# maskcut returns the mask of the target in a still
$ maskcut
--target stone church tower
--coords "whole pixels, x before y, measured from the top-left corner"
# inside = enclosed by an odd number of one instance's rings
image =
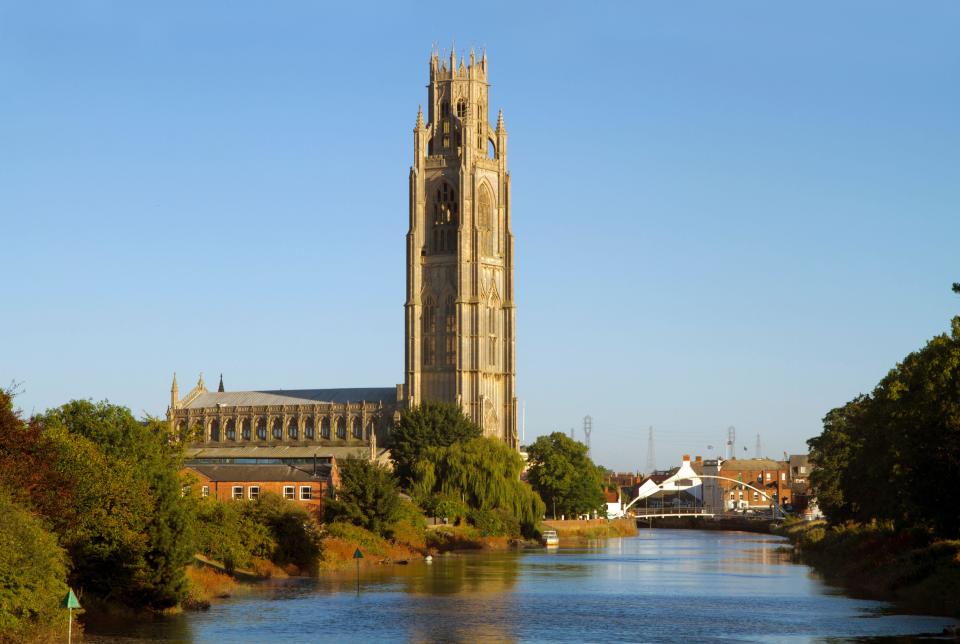
[[[457,60],[454,52],[442,59],[435,51],[430,60],[426,125],[421,108],[414,130],[414,155],[409,177],[410,187],[405,316],[405,402],[413,407],[426,400],[455,402],[483,429],[484,435],[502,439],[514,448],[518,446],[515,382],[515,309],[513,279],[514,240],[511,232],[510,179],[507,169],[507,137],[501,110],[495,129],[488,121],[489,82],[486,56]]]

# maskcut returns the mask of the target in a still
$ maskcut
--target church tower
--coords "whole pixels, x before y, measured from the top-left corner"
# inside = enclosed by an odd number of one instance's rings
[[[409,177],[410,187],[405,316],[405,368],[404,399],[412,407],[425,400],[457,403],[482,429],[485,435],[501,439],[518,448],[515,351],[515,308],[513,282],[513,236],[511,232],[510,179],[507,169],[507,136],[501,110],[495,128],[488,121],[489,82],[486,55],[457,60],[454,52],[442,58],[435,51],[430,57],[426,123],[420,109],[414,130],[414,155]]]

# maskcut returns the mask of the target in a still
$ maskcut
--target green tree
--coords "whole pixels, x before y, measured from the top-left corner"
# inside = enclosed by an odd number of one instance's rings
[[[59,602],[67,592],[66,575],[66,555],[57,543],[56,537],[45,529],[41,520],[14,502],[9,492],[0,487],[0,641],[29,641],[62,624],[63,611],[59,609]]]
[[[97,594],[104,593],[135,606],[163,609],[177,605],[186,593],[185,565],[192,560],[194,549],[191,531],[193,520],[191,503],[183,495],[179,471],[182,465],[181,451],[168,440],[165,423],[153,420],[140,422],[125,408],[108,402],[74,401],[49,411],[38,419],[46,435],[59,438],[62,452],[68,455],[70,450],[63,445],[64,439],[93,447],[102,454],[109,490],[120,480],[128,489],[118,491],[127,498],[118,504],[124,511],[118,515],[127,532],[136,532],[136,538],[105,541],[117,545],[111,556],[104,556],[111,550],[101,548],[103,535],[92,535],[87,541],[80,541],[74,562],[77,570],[84,571],[87,563],[93,563],[92,577],[82,580],[93,585]],[[65,474],[79,466],[76,462]]]
[[[445,499],[458,499],[473,510],[487,511],[502,510],[518,521],[524,534],[533,534],[546,508],[540,498],[526,483],[518,480],[524,464],[520,455],[501,441],[491,438],[475,438],[469,441],[455,443],[445,447],[436,447],[426,450],[415,471],[414,489],[420,494],[434,497],[440,503]]]
[[[446,447],[458,442],[462,442],[480,437],[482,433],[479,427],[468,418],[457,405],[439,402],[426,401],[417,407],[403,412],[391,435],[389,445],[395,466],[395,473],[406,490],[413,480],[413,470],[416,463],[422,456],[425,450],[436,447]]]
[[[869,396],[863,396],[826,415],[823,434],[808,441],[817,470],[810,478],[823,508],[831,522],[850,520],[890,520],[899,528],[922,528],[940,536],[955,538],[960,535],[960,513],[956,512],[955,485],[960,473],[960,317],[952,319],[952,332],[934,337],[920,350],[910,354],[884,377]]]
[[[274,546],[268,556],[275,564],[282,565],[293,564],[303,569],[313,570],[320,552],[319,528],[315,520],[304,507],[272,493],[263,493],[254,501],[243,501],[243,514],[252,524],[265,526],[268,530]]]
[[[587,447],[560,432],[555,432],[547,436],[540,436],[528,450],[529,469],[528,480],[554,514],[573,516],[590,513],[595,511],[603,515],[605,511],[605,497],[603,493],[602,469],[595,465],[587,455]]]
[[[396,480],[387,469],[362,458],[349,457],[340,463],[340,484],[337,490],[337,499],[329,501],[325,510],[325,519],[329,521],[347,521],[384,536],[392,523],[398,519],[400,500]]]

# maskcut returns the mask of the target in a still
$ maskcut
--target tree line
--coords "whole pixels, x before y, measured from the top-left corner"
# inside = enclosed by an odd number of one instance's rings
[[[811,461],[815,467],[810,477],[821,509],[832,523],[885,521],[898,530],[917,529],[937,537],[960,538],[960,503],[957,496],[957,483],[960,478],[960,316],[952,319],[950,333],[940,334],[928,341],[924,347],[908,355],[886,374],[869,394],[862,394],[840,407],[830,410],[824,418],[822,434],[808,441]],[[953,289],[960,294],[960,284],[953,284]]]

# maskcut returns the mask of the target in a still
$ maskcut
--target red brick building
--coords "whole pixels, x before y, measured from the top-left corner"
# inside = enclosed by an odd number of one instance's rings
[[[222,501],[235,500],[256,500],[260,495],[269,492],[298,503],[321,517],[325,498],[332,498],[339,478],[335,462],[314,467],[299,467],[282,464],[196,464],[187,466],[183,471],[196,479],[194,485],[202,497],[212,496]]]

